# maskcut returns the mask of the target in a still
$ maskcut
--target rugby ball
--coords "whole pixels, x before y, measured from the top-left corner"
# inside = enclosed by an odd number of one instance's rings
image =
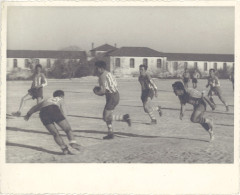
[[[105,94],[99,94],[99,91],[102,89],[98,86],[95,86],[93,89],[93,91],[96,95],[103,96]]]

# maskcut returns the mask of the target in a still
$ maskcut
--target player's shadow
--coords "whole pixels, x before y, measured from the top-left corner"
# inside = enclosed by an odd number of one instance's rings
[[[214,111],[208,110],[204,112],[209,113],[222,114],[227,115],[234,115],[234,113],[224,112]],[[180,111],[180,108],[173,108],[165,107],[161,107],[162,110],[169,110]],[[119,106],[130,107],[139,107],[143,108],[143,106],[139,106],[127,105],[121,105]],[[185,110],[191,112],[194,110],[192,109],[187,109]],[[164,117],[164,114],[163,115]]]
[[[101,120],[103,119],[99,117],[87,116],[73,115],[67,115],[70,117],[84,118],[93,119],[97,119]]]
[[[47,153],[55,155],[63,155],[63,153],[61,152],[57,152],[49,150],[39,147],[28,145],[16,143],[7,142],[6,145],[9,146],[18,147],[32,149],[38,151]]]
[[[53,136],[48,132],[45,132],[33,130],[29,130],[13,127],[6,127],[6,130],[14,131],[18,131],[22,132],[31,133],[41,134]],[[88,138],[92,139],[101,140],[101,139],[93,137],[89,137],[85,136],[74,135],[75,137]],[[59,134],[62,136],[66,137],[66,134],[62,131],[63,130],[59,131],[64,133]],[[73,131],[75,131],[74,129]]]
[[[147,138],[152,138],[173,139],[189,140],[205,142],[209,142],[209,141],[198,139],[186,138],[178,137],[162,136],[154,136],[142,135],[130,133],[118,132],[114,132],[115,136],[118,137],[127,136],[125,137],[130,137]],[[74,130],[77,132],[89,133],[102,134],[106,134],[106,131],[89,130]]]
[[[216,125],[223,126],[232,126],[233,127],[235,125],[225,124],[220,124],[216,123]]]

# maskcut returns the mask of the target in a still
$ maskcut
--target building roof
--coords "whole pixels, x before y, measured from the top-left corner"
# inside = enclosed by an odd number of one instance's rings
[[[164,53],[156,51],[156,50],[151,49],[147,47],[122,47],[108,54],[111,56],[121,56],[138,57],[165,57],[164,54]]]
[[[114,50],[117,48],[108,44],[103,44],[105,45],[102,45],[98,47],[92,49],[91,51],[107,51]]]
[[[86,58],[86,56],[87,56],[85,51],[63,51],[45,50],[7,50],[7,58],[44,58],[63,59],[79,59]]]
[[[168,61],[210,61],[215,62],[213,61],[220,62],[234,62],[234,54],[206,54],[188,53],[164,53],[164,54],[167,58]]]

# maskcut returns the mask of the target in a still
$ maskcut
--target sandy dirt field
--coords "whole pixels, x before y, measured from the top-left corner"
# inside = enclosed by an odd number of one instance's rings
[[[230,106],[230,111],[225,113],[225,108],[216,96],[215,99],[217,107],[213,113],[208,106],[206,115],[214,120],[215,141],[209,143],[209,134],[198,124],[194,124],[190,122],[190,118],[192,111],[192,106],[188,105],[183,121],[179,120],[180,106],[178,98],[173,94],[171,84],[176,80],[165,80],[155,79],[159,90],[159,97],[154,99],[153,104],[162,106],[163,115],[161,118],[155,113],[158,120],[158,125],[149,125],[150,120],[147,114],[144,113],[140,97],[140,86],[136,78],[122,79],[118,80],[121,101],[114,113],[122,114],[129,113],[132,119],[132,127],[128,127],[126,123],[120,122],[114,122],[115,139],[111,140],[103,140],[102,137],[106,135],[107,129],[105,123],[101,120],[102,112],[105,102],[105,98],[94,95],[92,91],[93,87],[97,84],[97,78],[82,78],[84,79],[62,80],[49,80],[48,86],[44,88],[44,97],[51,97],[53,91],[57,89],[61,89],[65,91],[65,97],[68,113],[68,119],[71,125],[77,140],[83,147],[82,151],[74,155],[62,155],[61,150],[41,122],[36,112],[28,122],[23,120],[23,117],[13,117],[9,115],[18,109],[19,103],[22,96],[26,94],[31,85],[31,81],[13,81],[7,82],[7,116],[6,139],[6,162],[11,163],[233,163],[234,119],[233,108],[234,103],[232,85],[229,80],[221,80],[223,93]],[[22,114],[25,114],[36,102],[31,100],[27,102]],[[198,90],[205,90],[206,80],[199,80]],[[63,131],[59,131],[66,142],[67,142],[66,136]]]

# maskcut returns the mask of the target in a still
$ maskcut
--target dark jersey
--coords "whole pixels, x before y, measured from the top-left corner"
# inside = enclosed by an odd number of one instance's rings
[[[180,103],[184,105],[187,103],[188,103],[194,106],[198,105],[200,101],[201,103],[202,99],[202,93],[194,89],[188,88],[190,89],[186,89],[186,93],[184,95],[180,96],[179,97]]]
[[[209,86],[210,84],[211,88],[216,87],[220,87],[220,82],[217,76],[211,76],[213,77],[209,76],[208,79],[208,84]]]
[[[140,75],[138,81],[139,79],[139,81],[141,85],[142,90],[151,89],[152,89],[153,91],[154,87],[151,82],[151,78],[152,79],[150,75],[147,73],[145,74],[147,75],[142,76],[144,75]]]

